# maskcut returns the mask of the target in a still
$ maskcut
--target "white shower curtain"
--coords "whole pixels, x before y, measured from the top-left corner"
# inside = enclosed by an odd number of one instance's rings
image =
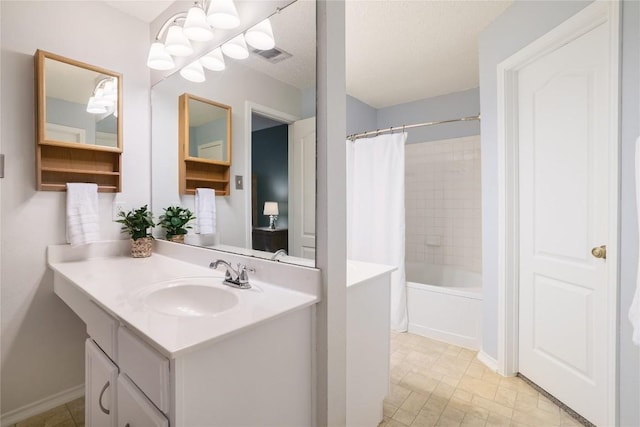
[[[405,267],[405,198],[404,187],[406,133],[379,135],[373,138],[360,139],[355,142],[347,141],[347,258],[355,260],[396,266],[397,270],[391,275],[391,328],[398,331],[407,331],[407,322]]]

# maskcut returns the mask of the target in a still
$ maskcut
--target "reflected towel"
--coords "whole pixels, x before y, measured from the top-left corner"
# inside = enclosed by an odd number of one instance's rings
[[[91,183],[67,183],[66,226],[67,242],[74,246],[81,245],[97,241],[99,237],[98,190],[97,184]]]
[[[215,190],[207,188],[197,188],[196,191],[195,199],[196,233],[203,234],[212,234],[216,232],[216,211]]]
[[[640,261],[638,267],[635,295],[629,311],[629,320],[631,321],[634,331],[632,337],[633,342],[640,347]],[[638,225],[640,230],[640,136],[636,141],[635,166],[636,188],[636,197],[638,221]]]

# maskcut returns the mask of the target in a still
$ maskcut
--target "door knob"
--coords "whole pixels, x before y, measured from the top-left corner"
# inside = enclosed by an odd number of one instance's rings
[[[601,245],[603,246],[595,247],[593,248],[591,252],[594,257],[599,258],[606,259],[606,245]]]

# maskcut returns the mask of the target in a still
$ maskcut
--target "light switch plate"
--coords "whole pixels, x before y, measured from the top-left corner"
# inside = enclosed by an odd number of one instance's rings
[[[235,188],[238,190],[242,190],[243,188],[243,176],[239,175],[236,175],[235,178]]]

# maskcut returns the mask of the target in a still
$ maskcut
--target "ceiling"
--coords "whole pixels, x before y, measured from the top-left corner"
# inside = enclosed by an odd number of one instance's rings
[[[346,81],[347,93],[373,107],[380,108],[465,90],[479,86],[478,64],[478,34],[510,5],[513,0],[346,0]],[[297,12],[301,18],[292,21],[298,24],[278,34],[274,21],[274,32],[278,47],[294,55],[285,62],[297,61],[283,68],[288,75],[280,75],[278,69],[260,58],[252,58],[250,66],[301,88],[314,82],[314,37],[303,37],[314,22],[309,0],[299,0],[303,4],[290,6],[290,13]],[[105,3],[146,22],[154,20],[173,1],[108,1]]]

